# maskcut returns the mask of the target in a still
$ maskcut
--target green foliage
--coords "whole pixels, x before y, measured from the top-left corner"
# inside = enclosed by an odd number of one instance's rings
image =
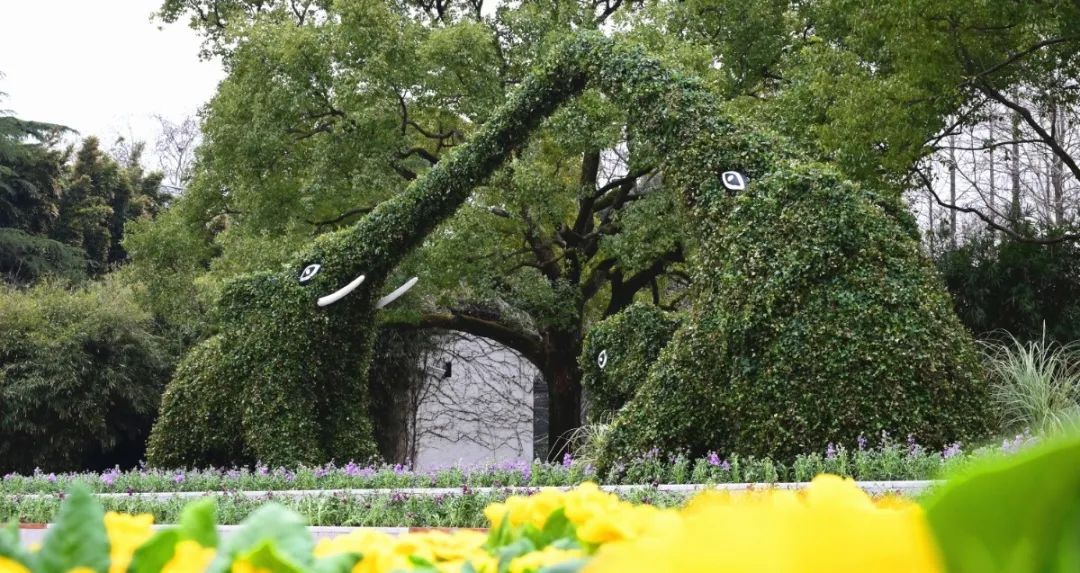
[[[809,481],[819,473],[830,473],[862,481],[935,479],[982,456],[1017,452],[1037,441],[1029,434],[1022,434],[998,444],[966,450],[958,443],[941,450],[931,450],[913,441],[897,441],[888,436],[873,437],[882,445],[853,448],[833,444],[818,452],[803,452],[789,463],[765,457],[730,455],[722,457],[714,451],[696,459],[682,454],[666,455],[654,451],[629,459],[621,460],[605,473],[598,473],[590,458],[574,454],[557,462],[522,461],[481,466],[451,466],[429,471],[404,469],[396,464],[301,466],[293,469],[258,466],[247,468],[160,469],[49,474],[9,475],[0,484],[0,494],[16,497],[42,493],[47,498],[61,493],[78,481],[98,493],[122,493],[234,491],[264,492],[320,490],[443,488],[459,490],[481,488],[570,486],[589,481],[614,485],[735,483],[769,481]]]
[[[1074,571],[1080,563],[1080,547],[1077,543],[1080,505],[1080,440],[1073,438],[1054,441],[1014,457],[987,460],[954,476],[925,502],[928,518],[947,570],[963,573]]]
[[[943,252],[937,258],[937,265],[954,300],[956,311],[962,322],[977,335],[1003,329],[1024,342],[1046,338],[1064,343],[1080,339],[1080,247],[1074,242],[1042,245],[997,238],[991,233],[975,236],[957,249]]]
[[[29,471],[36,467],[49,471],[137,462],[167,374],[167,358],[157,337],[152,334],[152,320],[134,301],[131,289],[108,282],[70,291],[58,285],[44,284],[25,290],[0,290],[0,404],[0,471]]]
[[[661,355],[644,386],[617,417],[609,441],[611,455],[623,457],[655,446],[665,450],[685,448],[698,455],[709,449],[786,459],[829,442],[852,445],[860,434],[910,434],[931,447],[982,436],[988,429],[988,386],[982,381],[972,341],[958,322],[931,266],[919,255],[919,244],[890,213],[899,209],[842,179],[823,165],[780,163],[777,170],[753,181],[747,193],[718,202],[709,221],[720,241],[703,242],[697,283],[703,288],[687,323]]]
[[[608,418],[630,400],[644,382],[649,370],[680,324],[678,317],[662,310],[655,306],[639,303],[631,306],[621,312],[594,325],[586,335],[579,363],[583,373],[582,383],[588,393],[590,407],[589,416],[594,420]],[[605,358],[605,366],[601,367],[599,363],[601,351]]]
[[[166,201],[159,191],[162,175],[158,173],[147,175],[138,167],[138,153],[134,159],[134,168],[124,168],[101,151],[97,138],[88,137],[83,143],[68,174],[59,205],[59,216],[50,233],[53,238],[84,250],[90,265],[90,270],[96,274],[104,273],[109,265],[125,260],[127,255],[122,246],[124,224],[129,220],[154,214]]]
[[[993,399],[1004,431],[1031,431],[1040,434],[1051,434],[1080,427],[1080,353],[1080,347],[1076,344],[1061,346],[1043,339],[1025,343],[1009,335],[1005,341],[984,343],[989,373],[993,383]]]
[[[34,556],[38,569],[44,573],[65,573],[80,567],[85,567],[97,573],[104,573],[109,567],[109,543],[104,524],[104,512],[101,506],[84,487],[75,487],[69,494],[56,519],[55,527],[50,528],[39,553]]]
[[[12,227],[34,233],[44,233],[56,218],[60,193],[60,176],[65,158],[64,154],[49,148],[49,144],[68,129],[62,126],[20,119],[0,109],[0,227]]]
[[[78,282],[85,278],[87,263],[81,250],[47,238],[28,234],[20,230],[0,227],[0,278],[11,285],[24,286],[34,283],[46,278],[53,278],[61,281]]]
[[[751,124],[731,118],[699,82],[677,75],[638,51],[594,34],[579,34],[556,49],[465,145],[455,150],[403,192],[382,203],[352,227],[317,237],[281,271],[248,275],[227,284],[219,304],[223,334],[193,355],[208,362],[202,369],[184,368],[172,383],[150,449],[150,461],[159,465],[204,463],[206,452],[234,451],[275,465],[355,458],[373,453],[365,379],[374,333],[372,300],[395,265],[443,221],[562,103],[592,85],[628,111],[640,162],[665,165],[665,183],[680,191],[700,244],[695,273],[701,289],[692,313],[650,373],[649,379],[614,422],[609,455],[627,457],[656,447],[700,453],[713,448],[786,458],[829,441],[852,443],[860,433],[909,432],[934,447],[985,432],[986,386],[979,381],[973,345],[955,318],[929,265],[921,258],[910,221],[897,201],[882,199],[841,179],[830,169],[801,161],[782,140]],[[222,396],[230,396],[240,431],[216,429],[191,413],[217,407]],[[368,279],[344,300],[322,311],[313,302],[363,273]],[[720,182],[719,173],[736,168],[751,177],[752,190],[735,198]],[[304,286],[296,278],[310,262],[324,269]]]
[[[523,85],[501,111],[482,127],[468,148],[452,154],[402,193],[381,204],[354,226],[317,237],[283,271],[246,275],[227,284],[218,306],[222,322],[222,336],[192,351],[201,367],[181,367],[168,389],[148,450],[148,460],[156,466],[203,465],[208,457],[224,451],[273,464],[321,463],[329,459],[363,459],[376,454],[370,419],[367,374],[375,331],[373,302],[379,289],[397,262],[461,204],[476,185],[483,181],[556,105],[583,87],[581,75],[563,75],[559,61],[554,61]],[[338,290],[361,274],[367,279],[345,299],[325,309],[316,306],[317,299]],[[193,413],[216,408],[235,413],[230,424],[239,424],[240,431],[225,430]],[[302,270],[314,262],[323,267],[307,284],[297,282]],[[234,404],[222,406],[222,397]]]
[[[260,508],[241,523],[241,528],[223,544],[215,559],[207,568],[207,573],[223,573],[229,571],[233,562],[239,558],[252,559],[252,556],[263,563],[253,562],[258,567],[268,568],[273,571],[289,570],[298,571],[310,567],[313,563],[312,554],[314,543],[303,519],[296,513],[278,505],[270,504]],[[269,562],[273,562],[278,567],[273,567]]]
[[[738,97],[737,106],[744,113],[758,118],[793,140],[814,157],[831,162],[846,176],[899,194],[914,163],[934,152],[939,136],[955,121],[972,126],[988,118],[988,102],[1031,88],[1038,106],[1076,101],[1075,91],[1056,78],[1075,76],[1078,68],[1080,7],[1071,2],[970,2],[963,0],[915,0],[904,2],[863,2],[856,0],[816,0],[798,3],[779,0],[694,0],[685,2],[658,2],[631,20],[632,34],[654,49],[671,55],[666,59],[707,78],[724,95]]]

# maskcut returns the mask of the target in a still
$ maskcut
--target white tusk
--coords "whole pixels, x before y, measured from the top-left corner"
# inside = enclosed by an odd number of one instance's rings
[[[375,309],[381,309],[403,295],[418,282],[418,277],[414,277],[392,292],[378,300],[375,305]]]
[[[359,286],[365,279],[365,275],[361,275],[337,291],[331,294],[318,299],[317,304],[320,307],[324,307],[336,302],[349,294]]]

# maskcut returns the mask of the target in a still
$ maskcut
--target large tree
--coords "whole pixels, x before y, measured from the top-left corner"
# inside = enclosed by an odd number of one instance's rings
[[[900,2],[865,2],[858,0],[693,0],[660,6],[647,14],[655,25],[639,28],[653,44],[679,47],[674,53],[708,52],[717,69],[716,85],[740,101],[744,108],[840,167],[853,178],[900,190],[914,189],[930,201],[929,210],[945,214],[949,235],[957,235],[957,214],[1005,234],[1022,235],[1022,216],[1032,211],[1052,229],[1039,240],[1076,239],[1061,228],[1066,215],[1067,190],[1080,184],[1080,153],[1076,144],[1077,82],[1080,65],[1080,4],[1072,0],[973,3],[962,0],[916,0]],[[1044,188],[1039,197],[1027,187]]]
[[[60,178],[65,159],[64,155],[49,145],[68,128],[58,125],[22,119],[5,110],[0,110],[0,227],[16,228],[31,233],[42,233],[47,231],[57,216],[61,182]]]
[[[481,10],[481,5],[444,3],[192,1],[166,1],[160,14],[168,21],[186,16],[206,37],[206,51],[222,56],[229,74],[202,116],[205,137],[196,171],[180,206],[130,242],[138,259],[140,244],[150,248],[155,235],[178,241],[178,231],[206,246],[176,274],[204,276],[203,284],[277,264],[312,235],[351,225],[380,201],[397,194],[468,139],[521,80],[539,54],[573,28],[599,28],[624,8],[621,2],[526,2],[516,9]],[[647,164],[631,167],[634,145],[625,138],[625,114],[593,92],[547,121],[539,136],[512,152],[514,158],[397,271],[402,280],[414,273],[422,278],[413,305],[386,318],[408,328],[448,328],[491,338],[519,351],[542,371],[550,390],[550,435],[558,438],[581,424],[581,375],[576,362],[589,320],[616,313],[640,296],[658,304],[672,304],[684,282],[680,269],[684,251],[676,202]],[[158,252],[173,269],[176,254]],[[166,280],[156,288],[187,288]],[[210,271],[192,272],[204,264]]]
[[[155,214],[169,199],[160,191],[161,173],[145,173],[140,164],[141,147],[136,147],[134,158],[128,167],[124,167],[100,149],[98,139],[88,136],[82,143],[70,168],[66,170],[58,208],[58,218],[50,233],[54,239],[82,249],[86,252],[92,271],[98,274],[103,273],[112,265],[124,261],[127,255],[122,245],[125,224],[130,220]]]

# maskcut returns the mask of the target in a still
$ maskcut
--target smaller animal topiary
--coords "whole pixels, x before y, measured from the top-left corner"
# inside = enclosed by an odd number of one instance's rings
[[[588,416],[593,422],[607,419],[629,401],[643,383],[651,366],[680,324],[680,315],[665,311],[654,305],[636,303],[592,326],[586,335],[579,363],[583,375],[582,382],[588,397]]]

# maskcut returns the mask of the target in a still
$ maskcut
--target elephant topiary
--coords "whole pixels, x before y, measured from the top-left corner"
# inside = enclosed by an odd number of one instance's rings
[[[286,465],[361,458],[375,454],[365,381],[374,334],[376,297],[394,266],[440,222],[449,216],[557,106],[591,86],[628,110],[635,162],[662,166],[665,184],[679,190],[696,233],[693,257],[695,297],[690,311],[633,397],[617,412],[604,458],[610,460],[657,448],[701,453],[708,449],[782,455],[884,429],[917,435],[931,445],[976,436],[985,430],[986,389],[978,375],[973,344],[954,316],[944,291],[919,251],[915,232],[897,200],[881,198],[842,179],[829,167],[806,160],[779,138],[728,116],[714,95],[696,80],[679,75],[637,50],[597,34],[581,33],[560,45],[476,135],[398,195],[349,228],[319,237],[285,269],[240,278],[227,287],[221,301],[222,333],[190,351],[167,389],[149,447],[149,462],[161,466],[252,461]]]

